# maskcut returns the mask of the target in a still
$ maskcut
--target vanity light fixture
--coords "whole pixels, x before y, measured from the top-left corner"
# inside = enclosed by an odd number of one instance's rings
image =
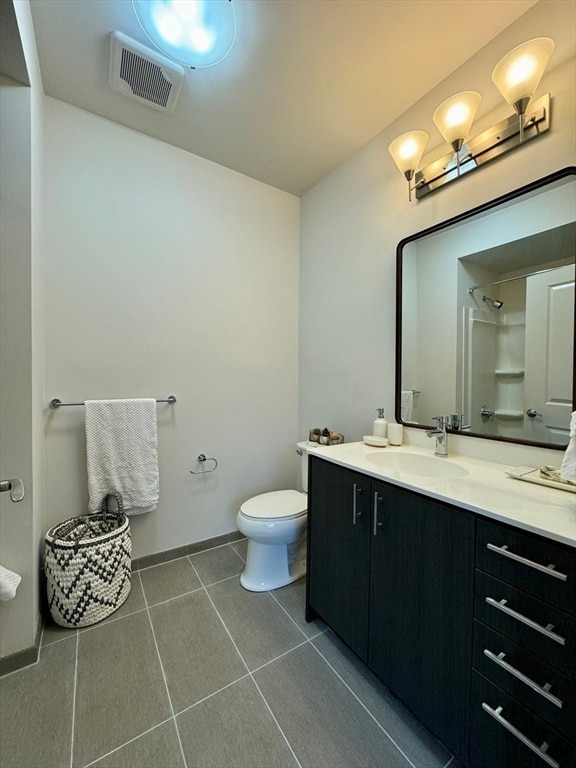
[[[478,136],[468,138],[481,98],[476,91],[461,92],[444,101],[434,112],[433,119],[440,132],[453,151],[418,171],[418,167],[428,137],[424,131],[413,131],[398,137],[389,145],[389,151],[400,170],[408,181],[410,201],[412,189],[418,199],[452,181],[549,130],[550,126],[550,93],[535,101],[532,100],[554,49],[554,42],[549,38],[542,37],[526,42],[506,54],[493,70],[492,80],[506,100],[515,110],[515,114],[493,126]],[[418,143],[418,151],[410,153],[408,148],[412,141]]]
[[[411,182],[417,169],[423,154],[428,138],[428,134],[423,131],[413,131],[401,135],[394,140],[390,145],[389,150],[399,169],[408,182],[409,200],[411,202]]]
[[[222,61],[229,53],[234,43],[236,34],[236,17],[232,0],[132,0],[134,11],[144,32],[159,50],[169,58],[192,69],[210,67]]]
[[[458,174],[459,170],[460,151],[467,138],[481,100],[480,94],[474,91],[467,91],[455,95],[443,102],[434,112],[433,120],[440,132],[455,154],[457,162]]]

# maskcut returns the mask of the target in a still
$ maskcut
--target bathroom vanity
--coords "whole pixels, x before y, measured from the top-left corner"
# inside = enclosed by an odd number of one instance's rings
[[[471,768],[534,768],[576,766],[574,725],[576,718],[576,498],[574,494],[509,478],[504,466],[460,456],[434,458],[430,451],[411,447],[374,449],[359,442],[317,450],[309,459],[307,619],[321,618],[371,669],[460,761]]]

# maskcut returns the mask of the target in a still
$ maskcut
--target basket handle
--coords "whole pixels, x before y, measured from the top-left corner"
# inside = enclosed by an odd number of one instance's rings
[[[101,511],[104,520],[109,519],[110,521],[118,519],[119,520],[123,515],[123,499],[121,494],[117,490],[112,490],[103,497],[101,504]],[[117,507],[115,511],[109,509],[109,501],[111,498],[115,499]]]

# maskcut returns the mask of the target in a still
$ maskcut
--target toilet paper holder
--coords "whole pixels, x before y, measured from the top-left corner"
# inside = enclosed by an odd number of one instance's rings
[[[218,465],[216,458],[211,457],[207,457],[203,452],[197,456],[197,462],[203,465],[207,462],[212,462],[215,464],[209,468],[204,468],[197,471],[191,470],[190,471],[191,474],[197,474],[210,473],[215,471]]]

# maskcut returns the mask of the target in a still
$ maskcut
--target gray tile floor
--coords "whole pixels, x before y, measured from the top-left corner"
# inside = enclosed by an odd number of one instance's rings
[[[69,768],[93,766],[100,768],[335,768],[439,768],[458,765],[443,748],[321,622],[307,624],[304,619],[304,580],[266,594],[243,591],[238,576],[244,566],[245,539],[133,573],[132,595],[118,611],[102,623],[82,630],[65,630],[48,622],[44,629],[39,663],[3,677],[0,683],[0,763],[3,768]]]

